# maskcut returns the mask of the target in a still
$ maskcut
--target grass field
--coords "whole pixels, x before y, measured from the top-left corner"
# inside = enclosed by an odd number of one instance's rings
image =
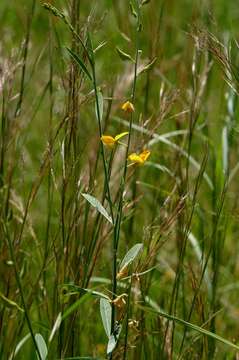
[[[239,359],[239,189],[238,185],[239,163],[238,119],[239,67],[239,8],[236,1],[214,0],[57,0],[44,3],[38,0],[0,0],[0,283],[0,360],[65,359],[180,360],[187,359],[228,360]]]

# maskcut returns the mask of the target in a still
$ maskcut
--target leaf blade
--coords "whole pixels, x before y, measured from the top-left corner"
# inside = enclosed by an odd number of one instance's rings
[[[139,244],[135,244],[126,254],[121,262],[120,267],[120,271],[122,271],[122,269],[127,267],[128,265],[132,263],[142,249],[143,248],[143,244],[141,243],[137,243]]]
[[[100,312],[103,325],[104,328],[107,336],[110,340],[111,332],[111,320],[112,308],[110,303],[108,300],[101,298],[100,301]]]
[[[107,354],[108,356],[112,354],[117,345],[121,331],[122,327],[121,325],[116,323],[114,333],[110,335],[109,340],[107,346]]]
[[[237,350],[239,350],[239,346],[220,336],[195,324],[191,323],[187,321],[177,317],[169,314],[163,311],[158,310],[146,307],[139,305],[136,306],[146,311],[150,311],[152,313],[158,314],[158,315],[163,317],[171,321],[173,321],[179,324],[187,327],[202,334],[215,339],[216,340],[221,342]]]
[[[49,337],[49,343],[51,342],[56,332],[59,328],[61,324],[62,320],[62,315],[60,311],[53,326],[51,333]]]
[[[80,67],[82,70],[87,76],[90,81],[92,81],[92,77],[87,68],[83,62],[77,54],[70,49],[71,48],[66,47],[66,48],[70,55],[74,60]]]
[[[11,300],[5,296],[4,295],[1,291],[0,293],[0,299],[3,304],[7,307],[10,308],[16,308],[18,310],[22,312],[24,312],[24,311],[17,303],[12,300]]]
[[[94,197],[93,196],[86,193],[81,193],[82,196],[95,208],[112,224],[113,224],[112,218],[111,217],[107,212],[100,202],[99,201],[99,200]]]
[[[97,102],[95,102],[95,111],[96,117],[101,123],[103,118],[103,114],[104,102],[102,93],[98,88],[97,90],[97,95],[96,93],[99,109],[99,113],[98,115]]]
[[[133,63],[135,62],[133,58],[131,57],[132,56],[122,50],[118,47],[116,47],[116,50],[121,60],[126,61],[132,61]]]
[[[40,333],[37,333],[35,336],[35,338],[39,351],[41,358],[40,360],[46,360],[48,352],[48,350],[44,339]]]

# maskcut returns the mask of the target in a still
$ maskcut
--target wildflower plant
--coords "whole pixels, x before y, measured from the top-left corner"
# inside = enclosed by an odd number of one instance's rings
[[[129,134],[129,132],[124,132],[119,134],[114,137],[113,137],[109,135],[102,135],[101,138],[102,143],[106,146],[110,148],[112,148],[117,144],[125,145],[125,144],[119,141],[119,140]]]
[[[134,164],[142,165],[146,162],[150,155],[150,151],[145,149],[141,153],[137,154],[138,153],[133,153],[128,156],[128,158],[131,162],[132,166]]]
[[[237,72],[238,45],[230,40],[228,24],[223,23],[221,40],[212,34],[214,25],[209,22],[207,2],[200,2],[192,8],[186,6],[186,0],[172,2],[141,0],[103,2],[80,0],[61,0],[62,10],[55,7],[57,2],[50,1],[42,6],[35,0],[29,0],[23,8],[20,3],[2,0],[4,30],[0,42],[2,68],[0,72],[0,203],[0,358],[32,360],[95,358],[113,360],[202,358],[234,359],[238,351],[237,298],[238,261],[237,256],[238,206],[236,197],[238,166],[237,122],[239,83]],[[210,25],[209,31],[192,28],[189,35],[177,30],[186,26],[185,20],[195,19],[198,13],[201,23]],[[210,3],[210,13],[218,21],[214,8],[226,15],[225,8],[235,20],[237,13],[223,1]],[[27,23],[20,30],[22,47],[15,42],[19,39],[17,18],[10,16],[12,9]],[[110,19],[114,12],[118,26]],[[107,11],[102,17],[103,6]]]
[[[126,102],[122,104],[121,108],[124,112],[129,113],[131,113],[135,111],[134,105],[129,101],[126,101]]]

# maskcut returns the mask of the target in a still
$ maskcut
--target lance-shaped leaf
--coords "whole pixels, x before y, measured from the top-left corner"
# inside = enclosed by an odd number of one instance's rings
[[[77,54],[67,47],[66,48],[70,55],[79,66],[85,74],[86,74],[90,81],[92,81],[92,77],[85,65],[84,63]]]
[[[103,298],[101,298],[100,301],[100,312],[102,320],[102,322],[107,336],[110,340],[111,332],[111,321],[112,311],[112,307],[109,301]]]
[[[6,307],[11,308],[15,308],[20,311],[23,312],[25,311],[15,302],[6,297],[0,292],[0,300]]]
[[[126,254],[122,261],[121,262],[120,267],[120,271],[121,271],[129,266],[128,265],[132,263],[142,249],[143,248],[143,244],[141,243],[137,243],[139,244],[134,245]]]
[[[134,6],[131,0],[130,5],[130,10],[132,15],[136,18],[138,17],[136,16],[138,16]]]
[[[15,349],[10,356],[9,359],[15,359],[16,356],[23,346],[27,341],[27,340],[31,338],[31,334],[29,333],[23,337],[18,343]]]
[[[96,93],[97,99],[97,101],[95,103],[95,111],[96,117],[101,123],[103,116],[103,97],[102,93],[98,88],[97,91],[97,95]],[[97,102],[98,100],[99,114],[98,111],[97,106]]]
[[[57,317],[53,327],[51,333],[49,337],[49,343],[51,342],[55,334],[59,328],[61,324],[62,320],[62,316],[61,312],[60,312]]]
[[[116,322],[114,332],[115,333],[111,334],[107,345],[107,354],[108,356],[111,355],[115,348],[116,348],[119,338],[122,327],[119,323]]]
[[[123,51],[118,47],[116,47],[117,53],[118,53],[120,58],[122,59],[120,60],[126,61],[130,61],[135,62],[133,58],[128,54]]]
[[[112,218],[109,215],[105,209],[99,201],[99,200],[94,197],[91,195],[84,193],[80,194],[95,208],[112,224],[113,224]]]
[[[143,67],[138,73],[138,75],[139,75],[148,71],[152,69],[154,65],[157,60],[156,56],[155,58]]]
[[[64,284],[63,287],[66,291],[68,288],[70,292],[68,293],[69,295],[76,294],[78,293],[82,295],[83,294],[87,293],[93,296],[100,298],[104,298],[110,301],[110,298],[106,295],[105,294],[98,291],[93,290],[91,289],[83,288],[79,286],[72,284]]]
[[[47,357],[48,352],[46,344],[44,339],[41,334],[37,333],[35,336],[35,338],[39,351],[41,358],[40,360],[45,360]]]
[[[95,61],[94,56],[94,52],[92,43],[91,36],[89,31],[87,31],[87,49],[89,57],[90,62],[92,66],[93,67],[94,67]]]

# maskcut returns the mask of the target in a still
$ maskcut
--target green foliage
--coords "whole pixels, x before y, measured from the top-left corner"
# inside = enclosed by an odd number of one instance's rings
[[[239,224],[238,181],[238,96],[239,92],[238,5],[236,1],[163,0],[101,1],[58,0],[44,3],[36,0],[14,1],[1,0],[0,77],[0,358],[9,360],[92,359],[152,360],[157,359],[235,359],[238,355],[238,249]],[[109,146],[101,141],[103,135],[114,141]],[[139,158],[137,165],[128,158],[132,155]]]

